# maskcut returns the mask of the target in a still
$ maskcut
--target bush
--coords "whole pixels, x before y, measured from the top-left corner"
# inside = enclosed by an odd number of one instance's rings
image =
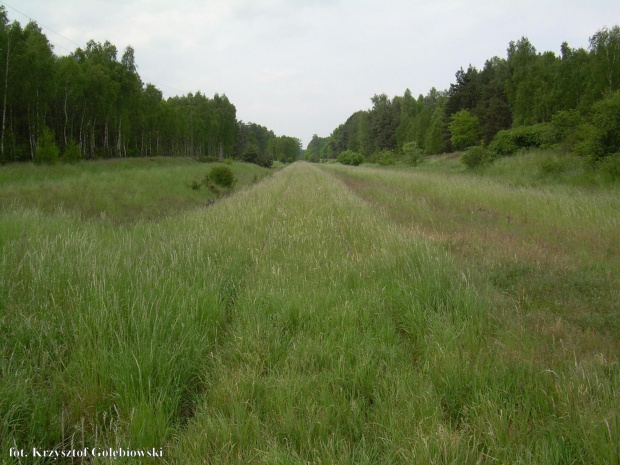
[[[425,158],[425,154],[423,150],[417,146],[416,142],[408,142],[403,145],[403,154],[405,158],[405,162],[411,165],[416,166],[422,162]]]
[[[494,137],[489,145],[489,149],[499,157],[512,155],[512,154],[517,151],[518,147],[515,142],[510,130],[500,130]]]
[[[270,168],[273,163],[273,159],[266,155],[261,154],[259,147],[255,144],[248,144],[244,152],[242,157],[243,161],[251,163],[256,164],[263,167]]]
[[[461,157],[461,162],[463,162],[468,168],[472,168],[486,164],[487,164],[493,161],[493,157],[491,152],[482,146],[473,146],[466,151]]]
[[[35,152],[34,159],[35,163],[40,164],[53,164],[57,161],[59,154],[59,150],[56,144],[53,132],[46,126],[43,130],[38,146]]]
[[[562,140],[571,135],[582,122],[582,118],[578,111],[574,110],[564,110],[556,113],[551,119],[551,123],[557,140]]]
[[[591,131],[585,139],[581,146],[581,151],[588,155],[595,161],[619,152],[620,150],[620,91],[617,91],[610,97],[595,103],[592,108],[592,124]]]
[[[347,151],[341,152],[338,156],[338,162],[342,164],[356,166],[360,165],[364,160],[363,154],[349,150],[345,150]]]
[[[64,153],[61,160],[66,163],[77,163],[82,157],[82,155],[77,144],[74,139],[70,139],[68,143]]]
[[[547,147],[557,142],[556,132],[554,126],[548,123],[540,123],[530,126],[522,126],[506,130],[499,131],[489,145],[489,149],[498,156],[508,156],[514,154],[517,150],[527,148],[542,148]]]
[[[231,169],[226,166],[217,166],[212,168],[207,177],[214,183],[220,186],[227,188],[232,188],[236,182],[236,179]]]
[[[396,158],[394,154],[391,150],[384,149],[377,153],[375,156],[376,159],[379,164],[384,166],[389,165],[394,165],[396,162]]]

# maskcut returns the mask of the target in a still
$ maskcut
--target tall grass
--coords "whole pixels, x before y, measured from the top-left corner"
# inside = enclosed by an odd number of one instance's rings
[[[395,216],[380,192],[409,192],[409,174],[385,174],[387,182],[355,185],[368,171],[348,168],[337,177],[330,174],[341,168],[297,163],[205,209],[193,210],[154,222],[143,220],[123,225],[84,219],[72,211],[47,212],[23,205],[3,208],[0,218],[1,253],[0,258],[0,449],[9,463],[8,447],[62,449],[86,447],[163,448],[166,463],[617,463],[619,367],[612,348],[591,357],[572,356],[567,340],[557,340],[555,357],[533,356],[536,338],[553,329],[544,325],[535,336],[528,333],[528,317],[508,299],[498,298],[492,285],[440,244]]]
[[[334,174],[413,240],[426,240],[449,251],[456,261],[457,268],[470,272],[470,277],[491,301],[491,316],[495,330],[491,344],[477,360],[481,364],[479,369],[469,364],[464,375],[472,381],[454,392],[462,393],[487,391],[491,397],[483,403],[507,407],[505,395],[514,389],[511,383],[516,381],[521,399],[517,412],[503,411],[505,422],[489,419],[477,400],[472,420],[486,417],[489,436],[482,435],[486,444],[490,440],[525,441],[522,448],[507,448],[516,454],[514,459],[505,458],[499,461],[533,463],[616,463],[619,458],[616,445],[618,432],[617,384],[620,379],[618,309],[620,275],[619,244],[620,199],[614,187],[587,192],[558,184],[546,188],[516,187],[498,177],[452,173],[358,169],[331,166],[321,168]],[[504,433],[496,437],[500,425]]]
[[[102,217],[115,222],[126,224],[145,218],[154,220],[168,215],[202,206],[217,198],[218,194],[200,186],[210,169],[221,164],[203,164],[188,158],[149,158],[145,159],[124,159],[89,161],[70,165],[38,166],[30,164],[12,164],[0,168],[0,205],[16,204],[35,207],[50,213],[60,209],[78,212],[85,218]],[[249,185],[269,174],[270,170],[247,163],[234,163],[230,167],[238,181],[236,185],[237,190]],[[221,189],[219,195],[230,193],[225,189]]]

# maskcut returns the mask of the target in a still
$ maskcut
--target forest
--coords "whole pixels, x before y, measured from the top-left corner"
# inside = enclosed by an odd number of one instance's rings
[[[491,161],[495,158],[511,154],[520,149],[549,148],[585,156],[596,163],[603,162],[616,165],[620,149],[620,26],[599,29],[589,40],[589,49],[570,47],[566,42],[562,43],[560,57],[551,51],[539,52],[526,37],[509,44],[506,58],[494,57],[487,60],[481,70],[473,66],[457,70],[454,83],[445,92],[433,88],[426,94],[415,97],[408,88],[402,96],[375,95],[371,98],[372,109],[355,112],[328,137],[313,136],[303,156],[310,161],[337,157],[341,152],[350,151],[362,154],[368,160],[390,165],[398,160],[417,159],[416,154],[437,154],[477,147],[469,164],[474,165]]]
[[[152,84],[143,82],[138,72],[134,49],[129,45],[120,56],[113,43],[92,41],[66,56],[57,56],[41,28],[33,20],[23,27],[16,21],[10,22],[5,8],[0,5],[0,163],[30,161],[45,163],[83,159],[149,156],[191,156],[211,159],[232,158],[270,167],[273,160],[291,162],[302,157],[309,161],[337,158],[343,152],[361,155],[353,159],[389,165],[401,160],[416,165],[424,155],[466,150],[463,160],[470,168],[523,149],[544,148],[583,156],[613,172],[619,172],[620,123],[620,26],[602,28],[589,38],[589,48],[572,48],[564,41],[559,57],[553,51],[539,52],[526,37],[508,45],[506,58],[490,57],[480,70],[473,66],[456,71],[455,80],[446,91],[433,88],[425,95],[416,96],[407,88],[402,96],[373,95],[371,109],[356,111],[327,137],[314,136],[303,152],[299,138],[276,134],[262,125],[238,120],[235,106],[224,93],[208,97],[200,91],[164,99],[162,91]]]
[[[257,123],[246,123],[237,119],[235,105],[223,94],[216,94],[211,98],[199,92],[164,99],[162,91],[152,84],[143,82],[138,73],[134,49],[129,45],[118,60],[118,49],[111,42],[100,43],[92,40],[67,56],[55,56],[51,43],[34,20],[23,27],[16,21],[10,22],[5,7],[0,5],[0,102],[2,106],[0,126],[0,163],[27,161],[49,163],[59,159],[65,160],[145,156],[187,156],[240,159],[268,167],[274,159],[289,163],[301,155],[300,140],[287,136],[276,136],[274,132]]]

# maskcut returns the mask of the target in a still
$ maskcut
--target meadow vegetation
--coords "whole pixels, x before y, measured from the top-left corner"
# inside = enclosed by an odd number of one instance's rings
[[[0,205],[16,205],[38,208],[48,213],[64,210],[78,213],[82,218],[105,217],[118,223],[128,223],[146,219],[157,219],[177,212],[200,207],[228,192],[236,180],[238,189],[257,181],[270,173],[269,169],[246,163],[235,163],[231,165],[224,163],[197,163],[193,158],[156,158],[102,160],[52,166],[17,163],[4,166],[0,171]],[[203,186],[204,179],[214,177],[226,184],[223,189],[210,190]]]
[[[60,449],[91,447],[163,448],[166,463],[254,463],[617,464],[620,459],[620,381],[618,312],[620,265],[620,196],[616,185],[602,181],[584,186],[544,176],[528,184],[501,172],[500,164],[468,171],[455,157],[395,169],[295,163],[253,184],[270,171],[254,165],[230,164],[237,180],[234,193],[205,208],[196,208],[211,192],[192,188],[192,175],[199,182],[210,168],[187,160],[124,160],[55,166],[10,166],[0,183],[0,449],[7,464],[9,447]],[[135,186],[150,186],[131,203],[122,201]],[[99,207],[92,213],[85,204],[91,197]]]

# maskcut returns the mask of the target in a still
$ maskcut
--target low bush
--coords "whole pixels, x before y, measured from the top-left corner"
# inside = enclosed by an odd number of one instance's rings
[[[363,155],[357,152],[351,150],[347,150],[342,152],[338,155],[338,162],[342,164],[356,166],[360,165],[364,160]]]
[[[588,156],[593,162],[597,162],[609,156],[613,156],[620,151],[620,91],[618,91],[610,97],[597,102],[592,106],[592,114],[590,124],[585,127],[583,140],[576,146],[576,151],[581,155]]]
[[[393,165],[396,163],[397,159],[394,153],[390,150],[386,149],[382,150],[376,154],[376,159],[379,164],[385,166],[389,165]]]
[[[222,187],[228,188],[232,188],[236,182],[236,179],[232,171],[229,167],[225,166],[217,166],[212,168],[207,177],[214,183]]]
[[[78,146],[74,140],[70,139],[64,152],[60,160],[65,163],[77,163],[81,158],[82,160],[82,155]]]
[[[38,164],[54,164],[58,160],[59,154],[59,150],[56,144],[53,132],[46,126],[43,130],[39,143],[34,155],[34,161]]]
[[[514,154],[518,149],[535,148],[547,148],[557,142],[557,138],[555,129],[553,125],[549,123],[540,123],[530,126],[522,126],[506,130],[499,131],[489,145],[489,149],[498,156],[508,156]]]
[[[468,149],[461,157],[461,161],[469,168],[472,168],[493,162],[493,154],[489,150],[482,146],[473,146]]]
[[[263,167],[270,168],[273,164],[273,159],[266,154],[262,154],[257,144],[248,144],[243,154],[242,159],[246,162],[255,164]]]
[[[413,166],[416,166],[422,162],[425,158],[425,154],[423,150],[417,146],[416,142],[409,142],[404,144],[402,149],[405,160],[405,162]]]
[[[564,110],[558,112],[552,116],[551,123],[557,140],[564,140],[570,136],[582,122],[582,118],[580,114],[577,110]]]

